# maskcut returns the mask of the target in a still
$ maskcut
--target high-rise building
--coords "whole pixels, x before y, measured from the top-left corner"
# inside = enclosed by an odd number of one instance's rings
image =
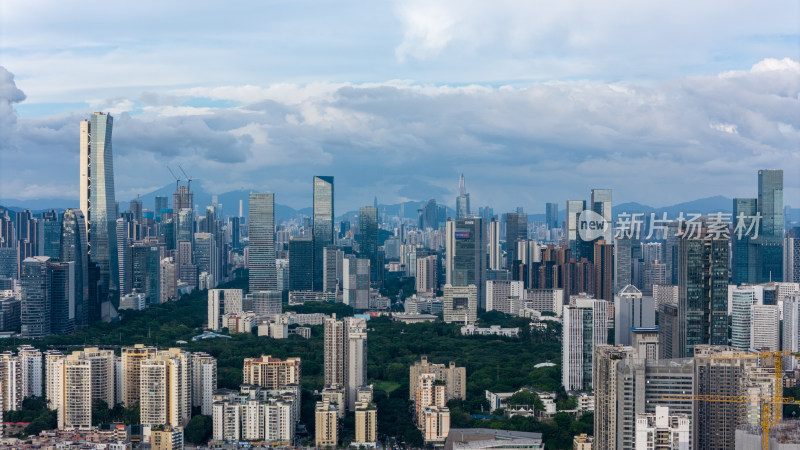
[[[355,407],[355,445],[362,445],[371,447],[375,446],[377,439],[377,408],[374,402],[372,401],[373,395],[372,385],[361,387],[357,394],[357,399]]]
[[[470,200],[469,193],[467,193],[464,176],[462,173],[459,182],[459,194],[456,200],[456,218],[465,218],[470,216]]]
[[[568,200],[566,204],[566,216],[565,221],[566,229],[565,231],[571,255],[578,260],[586,255],[580,254],[579,229],[579,219],[580,215],[586,208],[586,200]]]
[[[613,246],[610,241],[606,241],[602,239],[593,241],[593,248],[594,252],[593,261],[595,271],[594,282],[595,280],[594,292],[596,298],[608,301],[613,301],[614,297],[613,295],[614,291],[613,281],[614,267]]]
[[[612,189],[591,189],[591,210],[603,218],[608,226],[606,228],[603,232],[601,238],[607,242],[611,242],[614,235],[612,224]]]
[[[565,305],[562,317],[562,384],[566,390],[591,390],[593,385],[592,370],[593,352],[596,345],[606,344],[608,334],[607,330],[608,322],[607,315],[608,309],[606,301],[593,299],[580,298],[575,300],[575,304]]]
[[[242,312],[242,289],[210,289],[208,292],[207,312],[208,310],[208,321],[207,325],[209,329],[216,330],[222,328],[222,315],[230,313],[237,313]]]
[[[731,237],[731,279],[733,284],[739,285],[747,283],[754,283],[758,278],[756,267],[757,247],[755,243],[751,243],[749,234],[743,234],[740,238],[735,232]],[[733,210],[732,217],[735,222],[739,216],[748,217],[755,217],[758,211],[757,203],[757,199],[753,198],[733,198]]]
[[[58,425],[60,429],[80,429],[84,430],[90,428],[92,424],[92,412],[91,379],[91,360],[81,357],[80,353],[76,352],[66,357],[60,365],[60,383],[63,392],[60,396],[58,415]]]
[[[116,290],[119,277],[118,270],[116,228],[116,203],[115,199],[112,142],[113,119],[111,115],[96,111],[89,120],[80,122],[80,208],[86,220],[90,257],[91,261],[98,265],[101,296],[104,302],[109,290]]]
[[[210,281],[210,287],[213,288],[218,284],[219,266],[219,257],[214,235],[211,233],[194,233],[194,259],[198,272],[201,274],[205,273]]]
[[[429,256],[416,258],[416,273],[415,282],[417,294],[435,294],[438,284],[437,275],[438,277],[438,258],[435,254]]]
[[[345,375],[345,389],[347,406],[349,411],[354,411],[356,406],[357,395],[360,389],[366,385],[367,375],[367,332],[365,319],[361,318],[348,317],[344,319],[345,333],[345,356],[346,360],[344,365]]]
[[[278,290],[271,291],[261,291],[249,294],[249,298],[252,304],[252,311],[258,316],[273,316],[281,314],[282,310],[282,291]]]
[[[679,318],[678,322],[680,329],[678,337],[681,352],[679,357],[689,357],[694,354],[694,346],[703,344],[720,345],[727,345],[728,331],[727,291],[728,287],[728,238],[700,239],[689,229],[684,229],[678,244],[678,260]],[[702,223],[698,230],[701,236],[706,235],[707,227]]]
[[[30,345],[23,345],[18,348],[18,353],[21,369],[21,373],[22,395],[23,399],[34,396],[38,397],[42,397],[42,352]]]
[[[134,243],[130,248],[131,254],[131,288],[137,292],[146,294],[147,298],[148,304],[156,304],[160,302],[161,274],[161,261],[164,257],[165,248],[163,243],[148,240]]]
[[[234,443],[245,441],[257,441],[277,447],[288,447],[294,442],[294,431],[298,420],[295,412],[299,410],[299,398],[295,392],[266,390],[259,387],[247,386],[241,386],[240,393],[222,391],[214,396],[215,400],[213,407],[213,431],[212,436],[215,441],[224,441]]]
[[[173,257],[168,257],[161,260],[160,265],[160,287],[159,292],[160,296],[159,303],[165,303],[169,301],[177,299],[177,289],[178,271],[177,266]]]
[[[418,383],[414,380],[418,380],[420,375],[426,373],[430,373],[434,374],[436,380],[440,381],[445,387],[445,402],[454,399],[466,399],[466,369],[463,367],[457,367],[455,362],[451,361],[449,365],[432,363],[429,362],[427,356],[423,355],[420,361],[416,361],[409,369],[409,379],[410,385],[409,400],[413,401],[416,397],[416,392],[414,388]]]
[[[313,267],[314,250],[313,241],[307,237],[293,236],[289,242],[289,285],[288,290],[293,291],[308,291],[313,290]]]
[[[42,213],[42,220],[38,223],[40,228],[38,232],[39,236],[39,249],[37,253],[39,255],[49,256],[55,260],[59,257],[61,229],[61,217],[56,211],[51,209]]]
[[[679,321],[678,308],[677,303],[668,303],[664,302],[659,305],[659,348],[660,350],[659,359],[672,359],[677,357],[681,352],[678,339],[679,331],[678,319]]]
[[[274,194],[268,193],[250,193],[249,200],[249,288],[251,292],[266,290],[275,290],[277,286],[277,278],[275,262],[274,233]]]
[[[691,449],[691,419],[685,414],[670,414],[669,407],[661,406],[655,406],[655,413],[636,414],[636,433],[635,450],[645,450],[658,448],[679,449]]]
[[[327,387],[345,387],[345,382],[344,366],[345,360],[345,333],[344,322],[336,319],[335,314],[333,317],[324,319],[324,385]]]
[[[314,290],[321,291],[323,288],[323,268],[324,248],[334,244],[334,228],[333,224],[334,214],[334,177],[330,176],[314,176],[313,181],[313,247],[314,245],[313,284]]]
[[[594,347],[593,366],[593,373],[595,378],[602,381],[595,390],[594,437],[599,448],[614,449],[618,448],[617,438],[618,400],[617,380],[618,366],[625,358],[631,357],[633,348],[629,347],[603,345],[599,345]]]
[[[283,360],[278,358],[274,358],[269,355],[265,355],[259,358],[245,358],[243,369],[243,384],[247,384],[256,385],[267,389],[274,390],[283,389],[291,385],[301,385],[302,363],[300,358],[294,357]]]
[[[59,257],[60,262],[74,262],[75,266],[74,292],[75,302],[75,328],[83,328],[88,326],[92,310],[99,318],[99,305],[96,298],[90,299],[88,248],[85,218],[82,211],[75,209],[66,209],[63,215],[62,222]]]
[[[0,354],[0,405],[0,409],[7,411],[19,410],[22,406],[23,396],[23,391],[22,387],[23,383],[22,368],[19,356],[15,356],[9,350]]]
[[[21,292],[21,333],[24,338],[41,338],[51,334],[51,308],[48,278],[48,265],[51,258],[44,256],[37,256],[24,259],[22,265]]]
[[[360,257],[368,259],[370,263],[370,280],[377,280],[377,271],[383,269],[378,267],[378,211],[376,207],[369,206],[359,208],[359,253]]]
[[[150,359],[155,356],[157,351],[155,347],[147,347],[142,344],[137,344],[132,347],[122,347],[121,352],[121,401],[126,407],[130,408],[140,402],[140,397],[141,365],[143,361]]]
[[[796,283],[800,283],[800,228],[796,228],[793,230],[797,230],[797,234],[791,233],[791,236],[785,238],[783,244],[783,282]]]
[[[528,236],[527,229],[527,214],[520,209],[516,212],[510,212],[505,214],[506,218],[506,254],[507,256],[506,267],[510,268],[513,262],[521,259],[518,253],[518,242],[527,240]]]
[[[737,350],[745,351],[751,348],[751,334],[752,330],[751,326],[753,306],[763,302],[763,289],[757,286],[745,285],[746,286],[732,287],[729,290],[730,295],[731,321],[731,347]]]
[[[337,406],[332,404],[327,401],[319,401],[315,407],[315,445],[317,448],[334,447],[338,446],[338,423]]]
[[[465,287],[471,285],[476,286],[477,294],[477,308],[485,309],[486,247],[487,249],[484,223],[482,218],[468,218],[447,221],[446,256],[445,268],[446,274],[446,283],[454,287]]]
[[[369,259],[363,258],[356,258],[351,255],[343,259],[342,287],[343,297],[343,302],[357,310],[365,310],[369,308],[370,276],[370,272],[371,264]]]
[[[48,302],[50,306],[50,333],[55,334],[67,334],[72,333],[75,329],[75,310],[76,300],[74,287],[76,276],[74,262],[68,262],[62,263],[58,262],[48,261],[47,266],[47,288]]]
[[[208,415],[212,414],[213,395],[217,388],[217,360],[207,353],[199,352],[192,354],[192,407],[200,407],[201,414]]]
[[[490,311],[494,310],[513,315],[519,315],[519,312],[525,299],[525,291],[522,281],[486,281],[486,296],[487,300],[486,311]]]
[[[752,305],[750,319],[750,339],[749,348],[756,350],[778,351],[780,347],[780,308],[776,305]]]
[[[48,350],[44,352],[44,369],[45,391],[45,397],[47,401],[48,409],[55,410],[59,410],[61,403],[62,381],[63,383],[62,370],[63,361],[66,356],[61,352],[57,350]]]
[[[448,323],[460,323],[464,324],[473,323],[477,320],[478,300],[478,295],[479,289],[473,284],[466,286],[453,286],[448,284],[443,287],[443,320]]]
[[[546,205],[546,210],[545,219],[547,229],[551,230],[559,228],[559,220],[558,203],[551,203],[547,202]]]
[[[501,270],[503,266],[502,261],[502,250],[500,244],[500,223],[493,218],[488,223],[489,261],[489,269],[494,270]]]
[[[323,281],[324,291],[336,293],[338,290],[340,278],[339,273],[342,269],[343,252],[335,246],[328,246],[323,249],[324,265],[324,277]]]
[[[189,353],[177,348],[172,348],[164,351],[159,351],[149,359],[143,360],[140,367],[140,404],[141,424],[153,426],[161,425],[186,426],[191,416],[192,397],[191,392],[191,358]]]
[[[621,290],[614,298],[615,313],[614,315],[615,329],[615,345],[632,345],[632,329],[637,328],[651,328],[655,327],[655,312],[654,301],[652,297],[643,297],[641,291],[632,285],[628,285]]]
[[[783,304],[782,350],[789,351],[793,354],[800,351],[800,294],[797,294],[788,296],[784,299]],[[796,358],[792,356],[788,356],[784,358],[784,370],[795,370],[798,366],[798,362]]]

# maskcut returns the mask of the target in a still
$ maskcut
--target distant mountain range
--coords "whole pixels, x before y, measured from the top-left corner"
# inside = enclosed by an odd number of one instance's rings
[[[705,214],[719,212],[732,213],[732,199],[722,196],[714,196],[662,207],[655,207],[634,202],[630,202],[614,205],[612,209],[614,217],[623,212],[628,213],[661,214],[666,212],[669,219],[677,217],[680,212]],[[7,209],[13,212],[29,209],[35,212],[48,209],[60,210],[78,207],[78,200],[52,199],[22,200],[0,199],[0,210]],[[242,212],[245,217],[248,213],[249,191],[239,190],[217,195],[218,202],[223,205],[223,214],[227,216],[235,216],[239,214],[239,203],[242,202]],[[386,211],[388,216],[398,216],[402,207],[404,217],[413,220],[417,219],[417,212],[428,200],[423,201],[410,201],[393,204],[379,204],[379,212]],[[276,220],[281,221],[312,215],[312,207],[298,209],[277,203],[276,207]],[[154,209],[155,197],[166,196],[171,205],[175,184],[170,184],[140,197],[145,208]],[[202,209],[207,205],[212,205],[212,195],[204,190],[200,184],[192,185],[194,196],[194,203]],[[787,208],[788,222],[800,223],[800,208]],[[545,214],[529,214],[529,221],[544,222]],[[346,217],[352,217],[358,214],[357,209],[338,214],[337,220]],[[120,211],[127,210],[129,202],[120,201]],[[448,205],[447,212],[450,217],[455,217],[455,211]],[[565,218],[565,210],[559,210],[559,222]],[[495,214],[501,214],[504,212],[496,209]]]

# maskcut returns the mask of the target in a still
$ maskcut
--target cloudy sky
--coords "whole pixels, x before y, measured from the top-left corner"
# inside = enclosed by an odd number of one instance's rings
[[[454,203],[460,172],[465,174],[473,206],[490,204],[500,211],[523,205],[529,212],[542,212],[545,202],[587,198],[592,187],[614,189],[614,203],[633,201],[658,206],[714,195],[755,196],[758,168],[782,168],[785,172],[785,203],[800,207],[800,5],[796,0],[760,2],[750,0],[480,1],[304,1],[80,2],[26,0],[0,3],[0,199],[75,198],[78,194],[78,121],[101,109],[115,115],[114,150],[117,198],[124,201],[172,182],[167,166],[182,166],[209,191],[220,193],[241,188],[275,192],[278,202],[300,208],[310,204],[312,175],[336,176],[337,211],[371,203],[375,194],[384,203],[432,198]]]

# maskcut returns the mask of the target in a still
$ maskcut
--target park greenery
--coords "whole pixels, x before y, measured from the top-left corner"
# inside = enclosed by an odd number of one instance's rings
[[[576,418],[566,413],[559,413],[551,420],[491,415],[484,392],[513,392],[525,387],[558,393],[559,405],[565,408],[575,401],[568,397],[560,384],[560,324],[549,322],[546,329],[531,329],[529,320],[493,311],[479,315],[480,326],[497,325],[520,328],[520,338],[489,336],[460,336],[460,325],[441,322],[410,324],[392,321],[389,317],[372,317],[368,322],[368,381],[374,385],[379,434],[416,446],[421,445],[423,438],[412,422],[409,395],[409,368],[425,354],[432,363],[448,364],[451,360],[467,369],[467,399],[450,401],[452,427],[483,427],[542,432],[548,448],[570,448],[573,434],[592,432],[591,414]],[[268,355],[279,358],[300,357],[302,361],[302,401],[301,418],[312,438],[314,427],[314,404],[324,383],[323,326],[312,326],[310,340],[294,335],[278,340],[247,333],[231,335],[230,339],[217,338],[192,341],[192,337],[200,335],[206,322],[206,291],[196,291],[176,301],[152,306],[142,311],[124,311],[118,323],[97,323],[86,329],[64,336],[51,336],[39,341],[8,339],[0,343],[0,350],[14,349],[24,343],[43,349],[56,348],[66,352],[89,346],[116,348],[139,343],[164,348],[178,346],[192,352],[205,351],[217,359],[219,388],[237,389],[241,381],[244,358]],[[28,406],[13,416],[31,424],[28,433],[54,426],[54,416],[40,400],[36,405],[26,400]],[[95,423],[136,423],[138,411],[98,403],[94,405]],[[285,306],[283,310],[301,313],[321,312],[342,317],[354,315],[348,305],[328,303],[308,303],[296,306]],[[197,414],[186,428],[186,440],[198,444],[210,438],[211,419]],[[237,279],[220,287],[247,289],[247,275],[241,273]],[[344,442],[354,437],[352,419],[343,420],[342,437]],[[541,399],[519,394],[515,401],[534,403],[541,410]],[[534,367],[542,362],[553,362],[555,366]],[[399,281],[396,292],[405,287]]]

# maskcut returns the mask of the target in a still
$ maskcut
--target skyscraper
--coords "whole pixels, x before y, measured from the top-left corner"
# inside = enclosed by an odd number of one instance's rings
[[[249,248],[249,288],[250,292],[265,290],[277,290],[277,276],[275,262],[274,235],[274,193],[249,193],[249,237],[250,241]]]
[[[366,206],[359,209],[359,230],[360,234],[359,253],[361,257],[369,260],[370,264],[370,280],[377,281],[377,271],[384,269],[378,266],[378,210],[374,207]]]
[[[40,256],[25,258],[22,264],[21,293],[22,300],[21,305],[21,335],[26,338],[42,338],[52,333],[50,328],[51,322],[51,310],[47,268],[50,257]]]
[[[783,205],[783,170],[758,170],[758,207],[761,214],[761,232],[756,240],[759,245],[756,266],[756,270],[760,270],[758,282],[782,281],[783,270],[782,266],[783,258],[783,230],[784,226]]]
[[[315,176],[313,179],[313,239],[314,245],[313,286],[315,291],[323,291],[324,267],[324,248],[334,243],[334,229],[333,225],[334,211],[334,178],[331,176]]]
[[[790,283],[800,283],[800,228],[792,228],[792,230],[784,240],[783,249],[783,282]]]
[[[672,357],[691,357],[694,353],[694,347],[701,344],[720,345],[727,345],[728,331],[727,297],[728,275],[728,237],[721,234],[719,239],[704,239],[695,237],[685,228],[678,243],[679,334],[678,338],[681,354]],[[700,232],[701,237],[707,234],[707,225],[703,222]]]
[[[487,248],[484,223],[482,218],[466,218],[447,221],[446,256],[446,283],[456,287],[462,287],[473,285],[477,288],[477,308],[485,309],[486,250]]]
[[[92,262],[98,265],[101,297],[101,301],[105,301],[109,290],[117,290],[118,270],[116,228],[116,209],[112,147],[112,137],[113,119],[111,115],[96,111],[89,120],[80,122],[80,208],[86,218],[90,258]]]
[[[571,255],[578,260],[585,255],[580,255],[579,222],[579,216],[586,208],[586,204],[585,200],[568,200],[566,206],[566,216],[565,220],[566,228],[566,234]]]
[[[632,345],[632,328],[650,328],[655,327],[655,311],[654,302],[652,297],[643,297],[641,292],[635,286],[629,285],[621,290],[614,299],[615,312],[614,316],[615,322],[615,345]]]
[[[461,174],[459,185],[459,194],[456,200],[456,218],[465,218],[470,216],[470,200],[469,195],[466,190],[464,174]]]
[[[606,242],[612,242],[612,238],[614,235],[612,227],[612,189],[591,189],[591,210],[595,213],[603,217],[608,225],[605,231],[603,232],[602,237]]]
[[[370,269],[371,265],[369,260],[364,258],[356,258],[349,255],[343,259],[342,282],[343,302],[357,310],[365,310],[369,308]]]
[[[527,239],[527,214],[520,209],[516,212],[506,213],[506,252],[507,256],[506,267],[511,268],[514,261],[522,259],[518,253],[518,242],[523,241]]]
[[[595,346],[607,344],[607,302],[603,300],[587,299],[577,299],[574,305],[565,305],[563,310],[562,347],[562,384],[566,390],[591,390],[593,385],[593,358]]]
[[[75,262],[75,270],[74,288],[75,292],[75,328],[82,328],[88,326],[90,309],[88,265],[88,247],[85,220],[82,211],[75,209],[66,209],[61,222],[60,258],[60,262]]]
[[[740,239],[734,232],[731,241],[731,247],[732,257],[731,266],[732,283],[736,285],[755,282],[758,278],[756,267],[757,246],[750,241],[750,235],[742,235]],[[733,210],[732,217],[735,222],[740,215],[747,217],[754,217],[757,213],[757,199],[753,198],[733,198]]]
[[[558,213],[558,203],[546,203],[546,227],[551,230],[559,228]]]
[[[289,279],[288,290],[293,291],[306,291],[313,290],[313,259],[314,253],[313,240],[306,238],[297,236],[290,238],[289,245]]]

